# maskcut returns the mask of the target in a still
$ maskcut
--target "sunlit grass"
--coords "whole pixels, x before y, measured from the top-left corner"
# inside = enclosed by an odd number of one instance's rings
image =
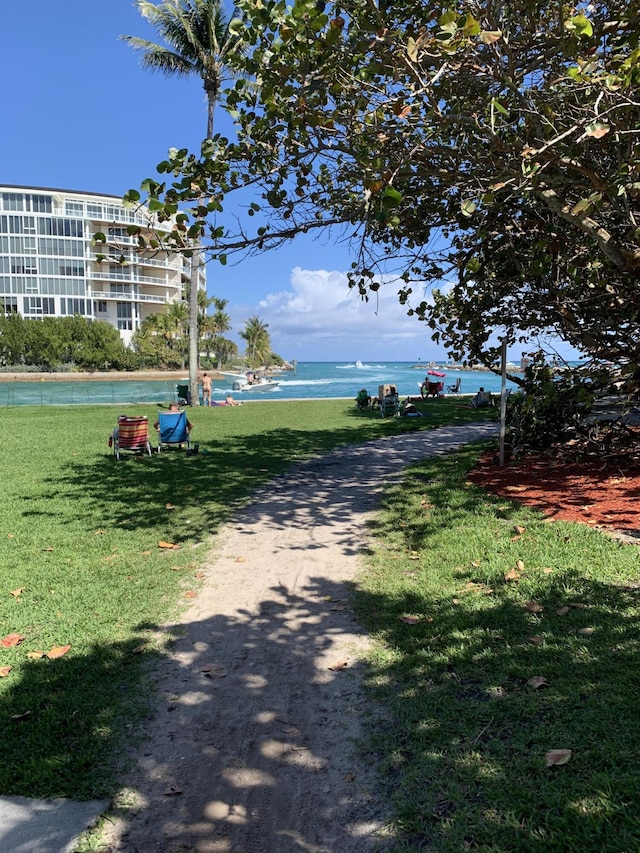
[[[447,400],[426,406],[434,416],[418,419],[381,419],[376,413],[356,412],[354,403],[345,401],[260,402],[233,408],[191,409],[192,437],[201,447],[196,457],[174,449],[147,457],[126,457],[116,462],[106,443],[122,407],[19,407],[3,409],[2,488],[0,523],[0,638],[19,633],[24,639],[16,646],[0,648],[0,667],[12,667],[0,681],[0,793],[33,796],[94,797],[113,791],[116,770],[143,719],[149,696],[144,661],[161,650],[156,629],[185,603],[184,592],[199,589],[198,568],[207,553],[211,535],[257,487],[295,462],[342,445],[385,436],[408,429],[429,428],[448,419],[462,422],[478,415]],[[72,648],[59,660],[28,655],[66,645]],[[157,406],[125,407],[130,414],[147,414],[152,425],[157,416]],[[160,548],[161,541],[179,546],[177,550]]]
[[[371,701],[387,709],[384,727],[373,725],[368,735],[396,808],[397,850],[451,853],[467,850],[507,853],[514,851],[630,851],[640,849],[640,786],[636,742],[640,723],[636,667],[640,634],[640,565],[637,546],[623,546],[584,526],[546,521],[534,511],[485,494],[465,479],[480,450],[473,449],[414,466],[399,486],[385,495],[385,509],[373,527],[376,546],[356,595],[357,613],[377,641],[368,668]],[[565,766],[548,768],[544,757],[550,749],[572,749],[572,758]],[[535,688],[527,682],[536,675],[546,678],[546,686]]]

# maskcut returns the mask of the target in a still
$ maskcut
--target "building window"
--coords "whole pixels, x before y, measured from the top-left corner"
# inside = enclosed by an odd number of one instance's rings
[[[78,237],[83,237],[83,225],[82,221],[73,219],[53,218],[41,218],[38,222],[38,233],[42,235]]]
[[[24,198],[23,194],[9,193],[2,193],[3,210],[24,210]]]
[[[83,206],[83,202],[71,201],[67,200],[65,203],[65,214],[73,216],[82,216],[84,212]]]
[[[17,313],[17,297],[5,296],[0,298],[0,307],[4,312],[6,314]]]
[[[53,298],[30,297],[24,297],[24,315],[54,315],[55,311],[55,304]]]
[[[66,299],[61,299],[61,314],[72,315],[78,314],[83,315],[85,314],[85,299],[68,298]]]
[[[103,211],[102,204],[96,203],[87,203],[87,215],[94,218],[99,219],[103,219]]]
[[[107,314],[107,302],[102,300],[94,301],[94,309],[96,314]]]
[[[133,330],[132,315],[132,307],[131,303],[117,302],[117,328],[120,330]]]
[[[77,240],[58,238],[40,237],[38,240],[38,247],[40,255],[54,255],[80,258],[84,258],[84,246],[82,242]]]
[[[17,257],[13,257],[11,263],[11,272],[15,274],[33,275],[37,275],[37,266],[35,258]]]

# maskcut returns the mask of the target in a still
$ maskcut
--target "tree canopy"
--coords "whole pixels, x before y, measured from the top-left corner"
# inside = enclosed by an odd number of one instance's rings
[[[175,150],[158,170],[176,179],[170,184],[148,180],[144,187],[160,215],[175,213],[180,204],[197,199],[192,219],[183,214],[171,239],[177,248],[204,226],[208,229],[210,251],[224,262],[228,250],[267,247],[300,231],[342,224],[355,252],[350,282],[364,296],[396,279],[401,301],[432,329],[453,356],[494,363],[498,335],[512,343],[550,329],[589,355],[619,361],[637,373],[640,356],[638,280],[640,276],[640,3],[617,0],[601,4],[549,2],[461,2],[419,5],[410,0],[349,0],[333,3],[322,0],[239,0],[240,17],[229,28],[246,46],[234,59],[244,79],[258,82],[258,89],[239,80],[226,94],[226,105],[237,124],[238,138],[230,142],[218,136],[204,144],[200,156]],[[230,190],[254,185],[257,197],[244,220],[234,230],[219,220]]]

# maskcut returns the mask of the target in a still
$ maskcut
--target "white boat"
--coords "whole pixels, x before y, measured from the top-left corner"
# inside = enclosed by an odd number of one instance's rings
[[[273,390],[279,386],[280,382],[264,377],[259,378],[251,381],[246,377],[238,378],[232,383],[232,390],[236,392],[261,392]]]

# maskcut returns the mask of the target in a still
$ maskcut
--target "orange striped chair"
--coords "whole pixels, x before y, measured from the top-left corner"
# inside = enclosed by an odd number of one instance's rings
[[[115,456],[119,460],[121,451],[148,453],[151,457],[151,447],[148,435],[148,420],[147,416],[131,417],[122,415],[118,417],[118,425],[113,435],[113,448]]]

